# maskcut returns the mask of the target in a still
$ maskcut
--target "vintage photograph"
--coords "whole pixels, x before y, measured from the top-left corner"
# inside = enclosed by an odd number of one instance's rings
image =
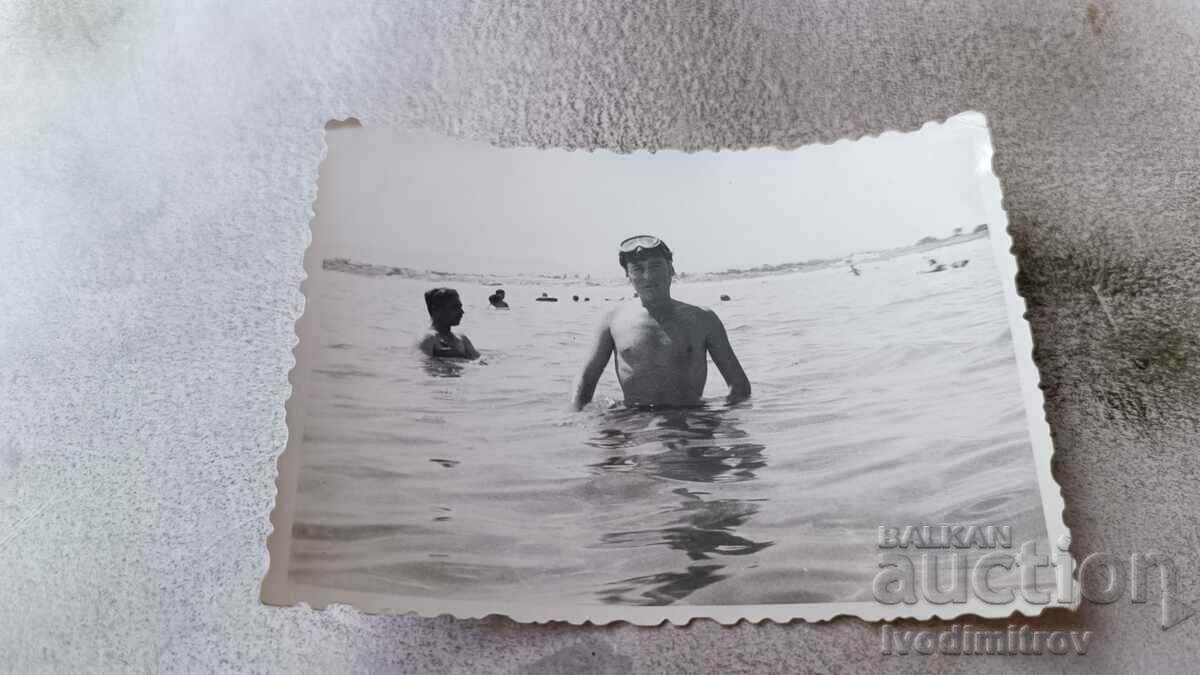
[[[1050,474],[1050,443],[1026,326],[985,117],[966,113],[915,131],[792,149],[631,153],[512,147],[347,122],[329,124],[316,199],[288,422],[263,601],[467,617],[501,614],[523,621],[669,621],[915,617],[1035,613],[1070,599],[1040,592],[1066,559],[1061,496]],[[1032,572],[1024,550],[1049,559]]]

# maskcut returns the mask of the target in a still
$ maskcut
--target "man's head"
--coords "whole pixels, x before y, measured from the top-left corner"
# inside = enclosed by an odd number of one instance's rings
[[[506,295],[506,293],[503,289],[499,289],[495,292],[499,299],[504,299]]]
[[[662,299],[669,299],[671,280],[675,273],[673,266],[673,255],[667,244],[657,237],[650,235],[638,235],[622,241],[619,250],[619,261],[631,283],[644,302]]]
[[[462,303],[457,291],[450,288],[441,287],[428,290],[424,295],[427,308],[434,326],[440,328],[448,328],[459,324],[464,314]]]

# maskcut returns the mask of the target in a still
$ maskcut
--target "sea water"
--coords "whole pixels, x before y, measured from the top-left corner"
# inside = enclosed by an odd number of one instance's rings
[[[1014,542],[1046,536],[1002,289],[987,238],[933,251],[859,263],[861,277],[842,267],[782,275],[676,283],[673,297],[716,310],[753,385],[752,400],[729,408],[722,402],[727,387],[710,365],[704,410],[649,412],[625,410],[611,363],[589,408],[572,413],[569,401],[603,315],[618,303],[636,302],[628,285],[588,286],[572,279],[504,286],[511,310],[490,309],[491,286],[315,270],[308,282],[309,307],[319,319],[304,421],[291,568],[293,581],[331,588],[483,601],[657,604],[741,604],[871,600],[880,526],[967,524],[1012,526]],[[476,363],[429,359],[414,348],[429,323],[422,293],[437,284],[458,288],[467,312],[460,328],[483,354]],[[971,260],[965,268],[921,275],[929,257]],[[560,299],[555,303],[534,301],[544,292]]]

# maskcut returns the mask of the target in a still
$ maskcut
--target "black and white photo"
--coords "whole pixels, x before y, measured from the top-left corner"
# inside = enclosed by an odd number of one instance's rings
[[[1071,599],[1029,592],[1070,562],[1030,342],[984,116],[966,113],[916,131],[793,149],[618,153],[516,148],[346,122],[327,127],[328,154],[321,166],[288,414],[289,446],[282,459],[264,600],[274,604],[350,604],[364,610],[583,622],[828,618],[841,614],[879,618],[1033,613]],[[933,548],[962,555],[965,596],[947,600],[956,572],[922,576],[921,556]],[[1035,575],[1021,551],[1049,557]]]

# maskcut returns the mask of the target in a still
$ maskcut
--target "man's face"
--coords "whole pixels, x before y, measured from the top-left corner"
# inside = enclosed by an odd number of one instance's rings
[[[664,258],[656,256],[645,259],[629,261],[626,265],[626,273],[632,285],[641,297],[651,300],[669,296],[670,287],[673,271],[671,264]]]
[[[435,324],[442,324],[450,326],[458,326],[465,314],[461,300],[456,294],[450,298],[436,310],[433,318]]]

